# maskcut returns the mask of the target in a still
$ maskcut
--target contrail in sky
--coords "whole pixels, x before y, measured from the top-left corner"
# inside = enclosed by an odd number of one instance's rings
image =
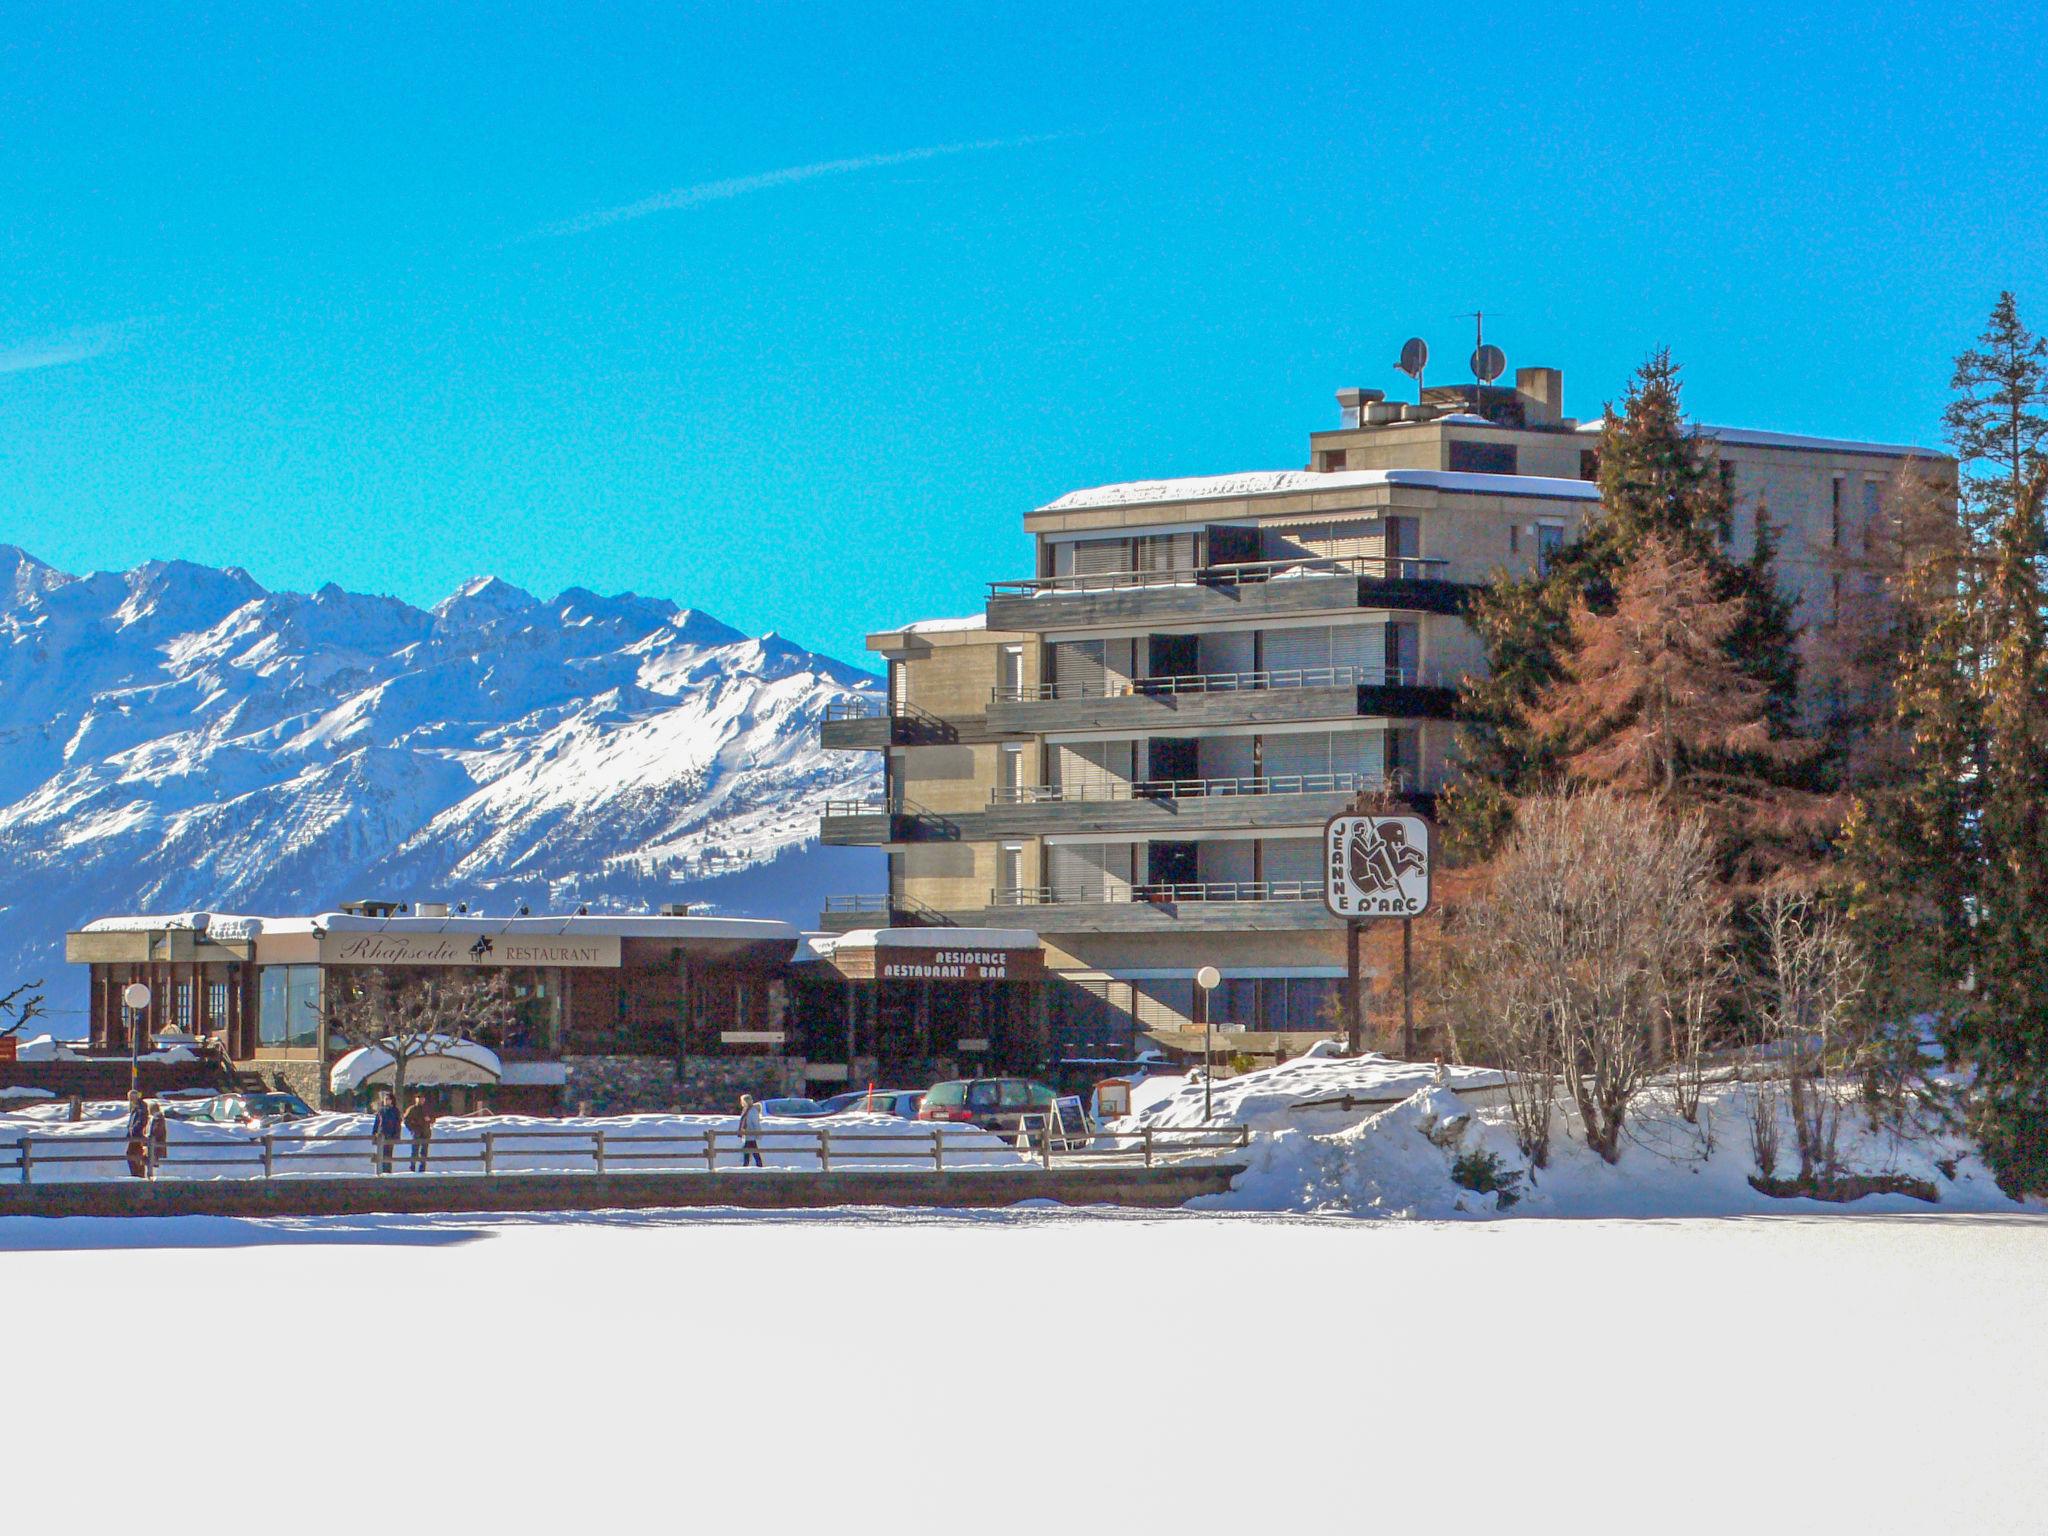
[[[658,213],[669,212],[825,177],[877,169],[967,153],[1023,147],[1069,137],[1073,134],[1049,134],[1010,139],[962,142],[814,163],[680,187],[630,203],[540,227],[529,238],[554,238],[581,234]]]
[[[93,358],[126,344],[140,328],[137,321],[126,320],[81,328],[0,349],[0,374],[10,374],[69,364]]]

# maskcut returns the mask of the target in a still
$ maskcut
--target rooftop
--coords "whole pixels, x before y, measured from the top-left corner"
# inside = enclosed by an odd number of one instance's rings
[[[1454,493],[1522,496],[1572,500],[1597,500],[1597,488],[1582,480],[1519,475],[1408,469],[1321,472],[1295,469],[1126,482],[1073,491],[1035,510],[1045,512],[1159,503],[1238,499],[1319,493],[1390,486],[1410,486]]]

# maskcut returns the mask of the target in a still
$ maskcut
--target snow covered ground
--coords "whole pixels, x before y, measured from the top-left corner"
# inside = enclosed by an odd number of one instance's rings
[[[9,1529],[49,1533],[85,1524],[244,1525],[270,1532],[671,1530],[1012,1531],[2006,1532],[2039,1530],[2048,1491],[2048,1313],[2039,1304],[2048,1219],[1955,1216],[1460,1223],[1026,1211],[957,1215],[844,1211],[788,1219],[727,1212],[568,1217],[0,1222],[8,1342],[0,1366]]]

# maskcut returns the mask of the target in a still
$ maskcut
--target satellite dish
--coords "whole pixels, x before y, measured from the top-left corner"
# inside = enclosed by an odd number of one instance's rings
[[[1476,348],[1471,358],[1471,369],[1474,376],[1483,383],[1490,384],[1501,376],[1505,370],[1506,360],[1501,349],[1491,344],[1482,344]]]
[[[1422,338],[1417,337],[1408,339],[1402,346],[1397,368],[1412,377],[1420,379],[1428,360],[1428,346]]]

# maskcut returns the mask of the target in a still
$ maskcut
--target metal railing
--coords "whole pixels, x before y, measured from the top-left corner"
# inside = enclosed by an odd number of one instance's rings
[[[22,1136],[0,1145],[0,1178],[23,1184],[67,1182],[60,1169],[106,1166],[143,1180],[381,1176],[460,1173],[488,1177],[518,1177],[538,1174],[702,1171],[713,1174],[744,1168],[753,1154],[783,1171],[828,1173],[881,1163],[937,1172],[993,1172],[1068,1161],[1141,1160],[1147,1168],[1165,1156],[1197,1156],[1247,1146],[1250,1133],[1245,1125],[1153,1129],[1141,1133],[1071,1132],[1040,1122],[1012,1135],[942,1122],[917,1123],[891,1133],[860,1126],[764,1126],[749,1135],[734,1127],[709,1126],[665,1132],[636,1127],[544,1127],[456,1129],[419,1147],[409,1140],[387,1141],[365,1132],[317,1136],[271,1130],[253,1136],[172,1143],[161,1151],[146,1141],[132,1162],[126,1133]]]
[[[1420,679],[1415,669],[1402,667],[1335,666],[1315,668],[1277,669],[1229,673],[1058,681],[992,689],[991,702],[1019,703],[1285,690],[1300,688],[1415,685]]]
[[[894,806],[884,797],[877,796],[858,799],[828,799],[822,815],[827,818],[874,816],[905,813],[905,807]]]
[[[1220,882],[1103,884],[1071,887],[1035,886],[992,889],[991,906],[1160,904],[1262,901],[1298,902],[1321,901],[1325,890],[1321,881],[1250,881],[1246,882]]]
[[[1113,780],[1055,785],[999,786],[991,791],[991,804],[1016,805],[1115,802],[1140,800],[1167,801],[1274,796],[1400,792],[1406,780],[1403,773],[1381,774],[1348,772],[1213,779],[1161,780]]]
[[[1325,577],[1408,581],[1445,579],[1449,562],[1435,558],[1363,555],[1359,556],[1314,556],[1276,560],[1143,570],[1078,573],[990,582],[989,593],[994,598],[1176,586],[1240,586],[1279,580]]]
[[[890,712],[886,699],[876,696],[861,696],[853,698],[828,701],[823,719],[829,722],[887,718]]]

